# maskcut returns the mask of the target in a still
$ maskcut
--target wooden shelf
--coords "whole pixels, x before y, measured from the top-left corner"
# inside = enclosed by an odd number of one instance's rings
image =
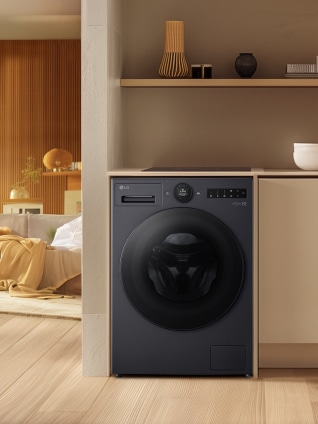
[[[42,176],[49,177],[67,177],[67,190],[81,190],[81,171],[67,171],[55,172],[47,171],[49,172],[44,172],[43,171]]]
[[[196,79],[186,78],[184,79],[121,79],[121,87],[134,88],[193,88],[269,88],[273,87],[280,88],[298,88],[305,88],[318,87],[318,78],[292,78],[270,79]]]
[[[3,202],[4,204],[29,203],[43,203],[43,199],[37,198],[21,198],[17,199],[4,199]]]
[[[81,171],[68,171],[54,172],[48,171],[42,173],[42,176],[54,177],[69,176],[77,177],[81,177]]]

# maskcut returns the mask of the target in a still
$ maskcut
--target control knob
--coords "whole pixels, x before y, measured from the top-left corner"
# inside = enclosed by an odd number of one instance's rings
[[[181,183],[177,185],[174,190],[174,195],[177,201],[178,200],[180,202],[185,203],[190,201],[193,195],[193,190],[191,186],[185,183]]]

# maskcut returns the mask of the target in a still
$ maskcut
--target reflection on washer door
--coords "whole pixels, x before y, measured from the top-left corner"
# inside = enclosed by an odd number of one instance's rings
[[[244,257],[240,246],[235,236],[227,226],[213,215],[200,210],[189,208],[173,208],[158,212],[147,218],[133,230],[126,241],[121,254],[121,270],[123,287],[132,306],[144,317],[156,325],[175,330],[188,330],[208,325],[219,319],[232,307],[239,295],[244,279]]]
[[[183,302],[196,300],[207,294],[210,290],[216,277],[217,269],[217,262],[211,249],[206,243],[193,235],[188,233],[177,233],[172,234],[165,238],[161,244],[154,246],[151,256],[148,261],[148,271],[150,279],[153,283],[156,291],[161,295],[169,300]]]

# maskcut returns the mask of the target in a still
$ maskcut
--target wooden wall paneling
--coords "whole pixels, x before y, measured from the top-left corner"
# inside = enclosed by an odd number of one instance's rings
[[[64,212],[64,193],[67,189],[67,178],[61,175],[56,177],[48,178],[42,178],[43,187],[44,213],[63,214]],[[55,196],[49,195],[54,191]]]
[[[1,174],[0,183],[0,206],[2,211],[3,200],[9,197],[10,185],[17,181],[21,180],[21,170],[24,168],[27,156],[35,156],[38,166],[43,166],[42,159],[46,152],[56,147],[63,148],[71,152],[75,161],[81,161],[81,136],[80,71],[81,67],[80,62],[81,57],[80,40],[25,40],[5,41],[1,40],[0,45],[0,169]],[[66,177],[59,176],[55,178],[43,178],[39,184],[28,187],[30,193],[30,197],[43,198],[45,213],[64,213],[64,191],[66,187]]]

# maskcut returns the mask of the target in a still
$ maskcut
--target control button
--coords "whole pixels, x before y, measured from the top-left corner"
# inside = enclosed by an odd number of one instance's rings
[[[245,189],[232,189],[228,188],[230,189],[207,189],[207,197],[212,199],[213,198],[227,199],[228,198],[232,199],[233,198],[247,198],[247,190]]]
[[[191,199],[193,195],[193,192],[192,187],[185,183],[181,183],[177,185],[174,190],[175,199],[183,203],[189,202]]]
[[[217,189],[208,189],[207,196],[209,198],[218,198],[220,197],[219,192],[219,190]]]

